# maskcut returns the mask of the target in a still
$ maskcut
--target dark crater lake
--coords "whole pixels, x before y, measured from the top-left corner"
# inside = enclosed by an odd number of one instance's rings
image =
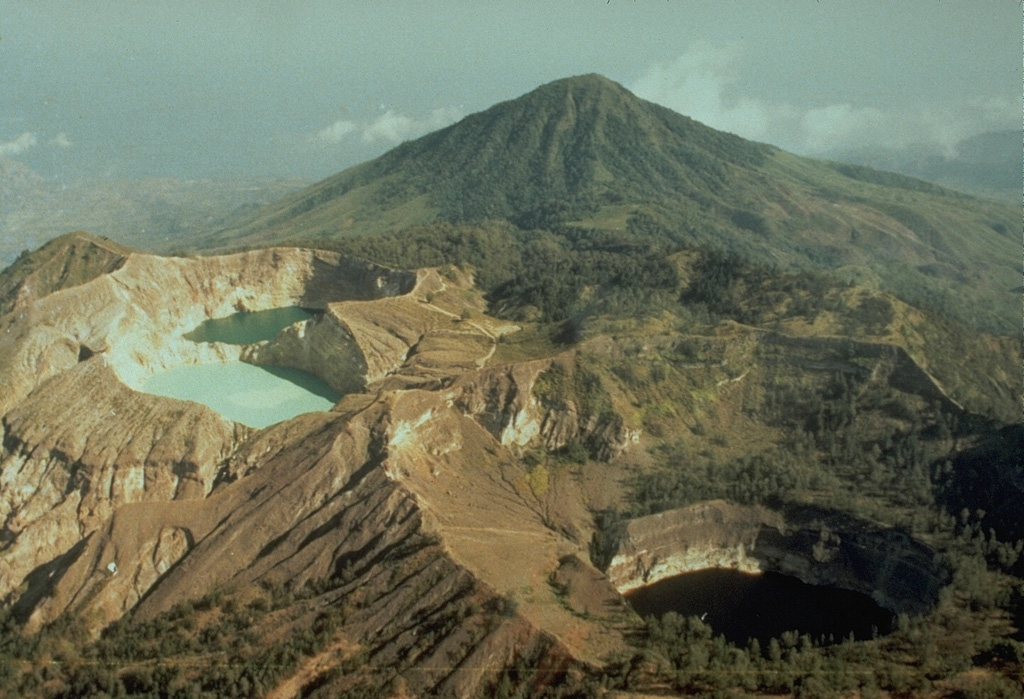
[[[894,614],[878,606],[868,595],[841,589],[806,584],[795,578],[776,573],[749,574],[730,569],[717,568],[686,573],[664,579],[625,594],[627,601],[640,616],[661,616],[671,611],[687,616],[702,617],[715,633],[742,647],[746,646],[751,638],[756,638],[764,649],[769,640],[789,631],[808,634],[819,643],[841,642],[852,633],[856,639],[862,640],[889,633],[893,627]]]

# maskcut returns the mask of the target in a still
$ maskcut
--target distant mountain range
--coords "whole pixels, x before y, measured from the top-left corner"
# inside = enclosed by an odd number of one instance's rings
[[[872,147],[832,152],[827,156],[836,160],[904,174],[937,183],[947,187],[994,198],[1016,205],[1020,204],[1022,193],[1022,135],[1019,129],[982,133],[961,141],[950,154],[938,148],[924,145],[900,149]]]
[[[651,234],[679,245],[713,247],[788,269],[824,269],[851,281],[882,286],[916,303],[927,302],[979,327],[1010,332],[1019,325],[1018,212],[993,202],[976,199],[922,180],[859,166],[808,159],[724,133],[637,97],[605,77],[589,75],[551,82],[517,99],[501,103],[302,190],[254,213],[240,224],[197,239],[200,247],[233,248],[300,242],[330,246],[334,241],[440,222],[508,221],[521,230],[571,228]]]

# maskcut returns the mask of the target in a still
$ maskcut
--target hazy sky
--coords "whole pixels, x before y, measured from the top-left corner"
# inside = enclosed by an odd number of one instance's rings
[[[0,0],[0,157],[20,160],[47,177],[159,175],[163,176],[294,175],[317,179],[379,154],[401,142],[559,78],[589,72],[601,73],[641,95],[718,128],[808,154],[867,144],[899,146],[919,142],[952,148],[961,138],[989,130],[1021,127],[1021,8],[1015,0],[702,0],[389,1],[130,0]]]

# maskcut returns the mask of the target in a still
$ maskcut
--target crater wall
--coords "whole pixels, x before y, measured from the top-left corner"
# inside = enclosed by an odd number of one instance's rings
[[[343,392],[360,388],[366,362],[339,320],[327,310],[314,321],[291,327],[276,343],[266,343],[261,356],[244,357],[245,347],[218,343],[194,343],[181,336],[203,321],[236,313],[296,305],[325,309],[340,301],[381,299],[410,291],[416,284],[417,274],[391,270],[331,253],[300,249],[274,248],[221,256],[178,258],[129,253],[118,268],[36,298],[28,293],[15,311],[0,319],[0,439],[0,551],[0,600],[14,593],[30,576],[50,576],[52,565],[64,566],[73,548],[127,504],[201,500],[210,495],[227,462],[252,431],[196,403],[149,396],[136,390],[150,374],[181,365],[247,359],[256,363],[281,364],[309,371]],[[163,572],[180,543],[172,531],[152,556],[157,562],[147,580]],[[36,602],[28,598],[20,607],[29,608]]]
[[[880,605],[896,613],[921,613],[932,607],[949,576],[934,550],[902,533],[846,517],[803,513],[788,517],[765,508],[740,506],[721,501],[710,501],[625,522],[612,533],[612,553],[605,572],[622,593],[677,574],[715,567],[731,568],[747,572],[771,571],[793,576],[808,584],[831,586],[868,594]]]
[[[335,390],[342,394],[358,392],[364,388],[367,371],[367,363],[354,337],[336,315],[328,311],[313,318],[293,325],[281,331],[273,340],[243,349],[240,359],[258,365],[283,366],[302,370],[319,377]]]
[[[101,355],[125,384],[136,389],[148,375],[184,364],[236,360],[241,358],[242,348],[233,345],[192,343],[181,336],[205,320],[224,317],[240,311],[256,311],[294,305],[323,309],[338,301],[380,299],[412,291],[417,281],[416,273],[392,270],[327,252],[295,248],[269,248],[222,256],[174,258],[132,253],[118,269],[80,285],[51,293],[21,309],[18,316],[4,318],[6,340],[0,344],[0,367],[8,376],[8,389],[0,398],[0,414],[7,411],[45,380],[72,367],[83,358]]]

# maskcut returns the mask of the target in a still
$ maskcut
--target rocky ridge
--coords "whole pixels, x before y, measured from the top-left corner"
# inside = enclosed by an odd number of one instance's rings
[[[117,269],[32,301],[3,318],[5,392],[3,400],[0,506],[3,542],[0,594],[33,628],[72,612],[97,629],[131,611],[143,619],[205,594],[270,581],[295,585],[334,579],[349,581],[320,602],[372,589],[381,593],[351,621],[352,638],[403,658],[421,643],[411,628],[396,628],[423,614],[459,614],[457,609],[508,594],[521,611],[497,628],[459,628],[451,643],[491,658],[468,677],[421,673],[422,688],[472,687],[488,674],[483,670],[533,646],[594,662],[621,641],[596,629],[587,630],[547,592],[543,572],[587,543],[557,534],[547,526],[519,465],[493,450],[539,443],[555,449],[589,427],[573,405],[543,406],[531,398],[531,386],[550,360],[509,368],[483,368],[506,325],[487,317],[461,318],[456,305],[427,301],[427,293],[483,303],[465,292],[470,279],[434,271],[396,272],[308,250],[277,249],[210,258],[167,258],[131,253]],[[182,364],[240,359],[257,363],[284,364],[313,372],[347,395],[332,413],[312,413],[258,432],[228,420],[205,406],[142,394],[135,389],[148,374]],[[291,305],[322,309],[315,317],[286,329],[275,340],[246,347],[188,342],[181,336],[205,318]],[[520,555],[522,576],[506,576],[494,556]],[[399,584],[394,573],[422,559],[424,568]],[[379,640],[389,628],[399,637]]]

